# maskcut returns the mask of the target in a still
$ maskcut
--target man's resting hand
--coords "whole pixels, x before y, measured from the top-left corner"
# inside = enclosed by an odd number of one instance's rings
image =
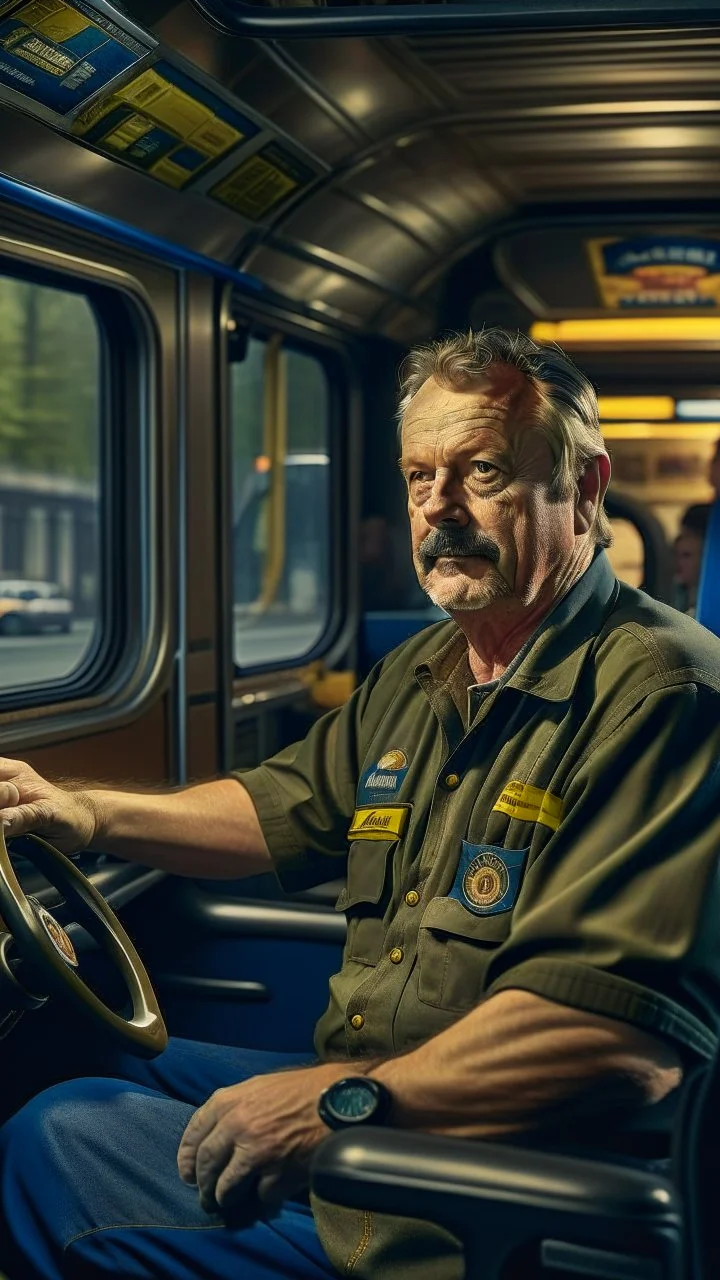
[[[329,1133],[316,1111],[320,1094],[332,1083],[358,1071],[347,1063],[331,1063],[258,1076],[239,1084],[217,1090],[193,1115],[181,1139],[177,1160],[181,1180],[199,1188],[201,1206],[208,1212],[232,1210],[253,1190],[265,1204],[278,1204],[307,1185],[311,1152]]]

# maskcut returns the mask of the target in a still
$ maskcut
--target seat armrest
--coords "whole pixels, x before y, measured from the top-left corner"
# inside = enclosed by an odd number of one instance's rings
[[[463,1245],[470,1277],[478,1259],[484,1259],[487,1275],[494,1275],[490,1260],[500,1269],[510,1249],[525,1240],[563,1239],[581,1246],[629,1252],[642,1240],[647,1253],[654,1254],[657,1246],[675,1255],[679,1247],[681,1217],[679,1200],[672,1183],[658,1175],[632,1168],[526,1148],[370,1127],[333,1133],[316,1151],[310,1176],[313,1190],[323,1200],[349,1207],[428,1221],[448,1229]]]
[[[632,1217],[634,1221],[665,1221],[681,1213],[674,1185],[661,1176],[638,1169],[515,1146],[449,1138],[394,1129],[369,1127],[332,1134],[317,1150],[312,1165],[312,1188],[323,1199],[357,1208],[381,1211],[417,1218],[425,1217],[455,1228],[467,1223],[468,1215],[479,1203],[511,1203],[548,1211],[586,1212],[590,1207],[595,1214],[612,1217]]]

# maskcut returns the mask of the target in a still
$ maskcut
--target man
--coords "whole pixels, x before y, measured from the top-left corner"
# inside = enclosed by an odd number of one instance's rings
[[[36,828],[69,852],[88,844],[180,874],[235,877],[275,868],[281,880],[319,884],[347,866],[348,945],[315,1039],[320,1062],[285,1071],[291,1057],[176,1043],[151,1064],[122,1062],[121,1079],[71,1081],[38,1096],[5,1125],[2,1137],[2,1207],[7,1255],[23,1278],[102,1275],[315,1280],[340,1273],[397,1280],[459,1280],[463,1267],[457,1243],[439,1229],[313,1203],[314,1222],[301,1198],[312,1151],[349,1107],[378,1122],[477,1139],[560,1132],[579,1135],[661,1099],[678,1087],[685,1064],[712,1055],[718,995],[713,965],[716,849],[720,846],[720,643],[696,624],[615,580],[604,552],[610,529],[602,504],[609,474],[592,386],[558,348],[541,348],[524,336],[493,330],[452,338],[410,355],[401,406],[402,454],[415,566],[423,588],[452,618],[412,638],[380,663],[343,708],[319,720],[304,741],[249,772],[164,796],[59,789],[16,761],[0,763],[0,815],[11,833]],[[368,1078],[382,1086],[368,1104]]]

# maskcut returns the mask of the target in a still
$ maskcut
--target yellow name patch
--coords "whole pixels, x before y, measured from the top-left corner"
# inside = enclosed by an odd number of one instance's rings
[[[564,808],[562,799],[547,791],[516,781],[511,781],[504,788],[493,808],[493,812],[501,812],[526,822],[539,822],[556,831],[562,820]]]
[[[373,840],[392,838],[399,838],[404,832],[410,814],[410,805],[384,807],[370,806],[361,806],[355,810],[347,838],[354,839],[359,838]]]

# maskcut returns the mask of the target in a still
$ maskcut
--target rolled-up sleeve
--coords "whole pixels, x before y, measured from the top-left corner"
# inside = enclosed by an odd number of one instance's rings
[[[715,1050],[714,1009],[720,1008],[717,865],[720,848],[720,697],[711,687],[679,682],[646,696],[578,762],[564,790],[564,821],[527,872],[508,936],[492,960],[486,988],[489,995],[508,988],[521,988],[584,1010],[618,1018],[666,1037],[678,1046],[707,1057]]]

